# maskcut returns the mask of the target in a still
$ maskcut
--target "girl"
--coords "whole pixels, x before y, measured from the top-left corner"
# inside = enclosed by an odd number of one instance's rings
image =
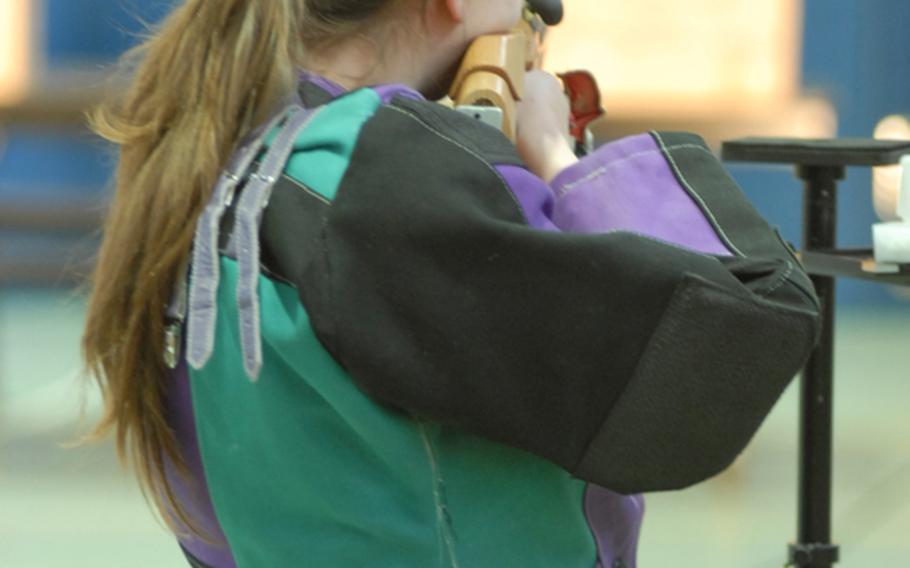
[[[611,143],[578,163],[567,142],[568,107],[557,80],[531,72],[519,114],[517,149],[498,131],[429,101],[443,94],[472,39],[512,28],[523,14],[521,0],[185,0],[144,45],[131,87],[94,116],[96,131],[121,146],[116,191],[97,268],[83,345],[88,367],[98,378],[107,406],[98,434],[112,430],[194,566],[633,567],[643,503],[637,492],[685,487],[723,470],[741,450],[813,345],[818,308],[810,284],[792,253],[751,208],[697,136],[654,133]]]

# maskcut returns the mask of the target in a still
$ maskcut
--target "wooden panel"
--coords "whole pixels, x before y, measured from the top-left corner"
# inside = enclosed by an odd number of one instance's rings
[[[699,115],[746,113],[782,104],[798,96],[801,43],[802,2],[797,0],[573,0],[566,3],[566,19],[562,25],[553,29],[549,39],[547,67],[556,70],[583,68],[591,70],[600,79],[608,109],[616,112],[638,114],[650,111],[672,109],[676,114]]]
[[[22,100],[28,91],[32,64],[31,48],[32,44],[32,12],[34,0],[0,0],[0,107],[13,104]]]

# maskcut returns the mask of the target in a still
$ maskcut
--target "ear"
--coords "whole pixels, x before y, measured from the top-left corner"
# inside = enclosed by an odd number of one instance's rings
[[[457,23],[461,23],[464,21],[465,9],[465,0],[443,0],[444,8],[453,21]]]

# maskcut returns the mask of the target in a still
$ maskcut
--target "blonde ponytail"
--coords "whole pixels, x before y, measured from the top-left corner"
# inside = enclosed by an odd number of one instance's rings
[[[82,345],[87,371],[97,380],[104,398],[104,414],[91,437],[100,438],[113,430],[120,459],[134,464],[143,489],[173,529],[182,524],[198,534],[197,525],[175,499],[164,473],[165,457],[185,470],[173,432],[165,420],[163,405],[167,374],[162,361],[163,313],[180,266],[188,256],[196,221],[231,150],[250,127],[260,122],[295,88],[297,66],[302,59],[301,44],[304,3],[300,0],[190,0],[176,9],[151,38],[127,56],[137,63],[130,87],[94,112],[89,119],[96,133],[121,147],[116,177],[116,189],[92,283],[92,291]]]

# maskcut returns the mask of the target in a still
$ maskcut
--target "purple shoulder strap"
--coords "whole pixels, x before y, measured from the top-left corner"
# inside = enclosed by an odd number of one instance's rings
[[[219,179],[211,197],[197,223],[191,260],[176,282],[174,296],[168,308],[165,344],[165,361],[172,369],[179,361],[180,331],[186,322],[186,359],[191,368],[202,369],[213,354],[217,316],[217,292],[220,281],[219,256],[219,235],[222,219],[243,180],[248,178],[236,208],[234,242],[240,274],[237,289],[237,300],[245,371],[252,381],[258,377],[262,362],[259,322],[258,280],[259,272],[259,224],[274,183],[279,179],[292,150],[296,139],[315,114],[316,110],[305,110],[298,104],[291,104],[247,137],[237,150]],[[249,171],[265,146],[268,136],[280,127],[256,171],[250,175]]]
[[[238,263],[237,302],[240,324],[240,337],[245,371],[250,380],[257,381],[262,365],[262,353],[260,331],[258,286],[260,273],[260,251],[259,230],[262,213],[267,205],[274,185],[280,177],[298,136],[308,125],[319,110],[304,110],[298,107],[292,110],[288,120],[270,147],[257,172],[252,174],[249,182],[243,190],[237,207],[233,237]]]

